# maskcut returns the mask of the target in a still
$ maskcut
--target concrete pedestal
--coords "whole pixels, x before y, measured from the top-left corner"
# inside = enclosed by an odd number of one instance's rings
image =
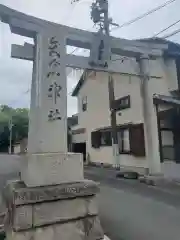
[[[33,188],[27,188],[23,182],[10,182],[6,188],[4,194],[8,210],[8,216],[5,228],[7,236],[7,240],[12,240],[16,239],[27,240],[33,239],[38,240],[56,240],[60,239],[67,240],[96,240],[103,239],[104,235],[99,221],[96,195],[99,190],[97,184],[92,181],[83,181],[79,183],[62,184],[54,186],[39,187]]]
[[[70,182],[76,182],[84,180],[83,169],[83,161],[82,154],[74,153],[42,153],[40,154],[28,154],[24,156],[22,160],[21,179],[28,187],[44,186],[49,185],[53,185]]]

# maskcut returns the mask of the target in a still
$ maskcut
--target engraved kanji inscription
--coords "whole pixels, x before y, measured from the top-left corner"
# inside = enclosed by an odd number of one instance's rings
[[[51,58],[50,62],[49,63],[49,67],[51,68],[60,66],[60,57],[59,46],[60,46],[59,42],[56,38],[55,36],[53,37],[51,37],[49,41],[49,45],[48,47],[49,51],[49,55]]]
[[[48,72],[47,74],[47,78],[54,77],[54,76],[58,76],[59,77],[60,76],[60,72],[55,72],[51,71],[53,72]]]
[[[58,48],[59,44],[59,43],[55,36],[51,37],[49,40],[49,44],[48,49],[53,50]]]
[[[59,109],[53,109],[49,111],[48,118],[49,121],[61,120],[61,117]]]
[[[51,68],[60,66],[60,61],[57,59],[56,58],[52,59],[49,63],[49,67]]]
[[[56,105],[57,101],[57,98],[60,98],[60,93],[62,89],[62,87],[55,82],[49,86],[48,93],[48,97],[53,99],[53,101]]]

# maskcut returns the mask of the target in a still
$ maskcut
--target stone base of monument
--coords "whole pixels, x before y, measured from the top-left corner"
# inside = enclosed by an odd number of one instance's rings
[[[30,154],[24,155],[22,160],[21,179],[28,187],[33,187],[51,185],[60,184],[70,182],[75,182],[84,180],[83,167],[83,159],[82,154],[76,153],[42,153],[40,154]]]
[[[8,210],[8,216],[6,219],[5,228],[7,240],[50,240],[57,240],[61,239],[66,240],[99,240],[105,238],[99,221],[96,195],[99,191],[99,187],[94,181],[84,180],[84,181],[75,183],[70,183],[51,186],[35,187],[27,188],[24,183],[19,181],[13,182],[9,182],[4,192],[4,198],[6,202]]]

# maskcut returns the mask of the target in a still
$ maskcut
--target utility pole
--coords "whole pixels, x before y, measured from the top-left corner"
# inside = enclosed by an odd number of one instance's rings
[[[108,53],[108,48],[110,49],[108,45],[110,44],[108,40],[107,42],[107,36],[109,39],[110,35],[110,25],[113,25],[118,26],[118,25],[112,22],[112,18],[109,18],[109,11],[108,13],[109,7],[108,0],[97,0],[92,4],[91,19],[93,20],[94,24],[98,24],[100,28],[99,33],[103,34],[99,46],[98,60],[99,60],[108,64],[108,63],[111,59],[111,52]],[[114,166],[118,169],[120,165],[119,160],[119,154],[118,141],[117,130],[116,115],[116,111],[114,107],[115,98],[114,93],[114,83],[113,78],[111,73],[108,73],[108,84],[109,100],[110,116],[111,120],[112,136],[113,156],[114,160]]]
[[[108,0],[97,0],[92,4],[91,9],[91,19],[93,20],[94,24],[98,24],[100,28],[99,32],[100,31],[101,31],[107,36],[111,35],[110,34],[110,25],[116,26],[120,26],[118,24],[114,23],[113,22],[112,18],[109,18],[109,7]]]
[[[115,98],[114,93],[114,83],[113,78],[111,74],[109,74],[108,79],[108,83],[109,99],[110,115],[111,119],[112,137],[113,154],[114,160],[114,164],[115,168],[119,168],[120,167],[119,158],[119,149],[118,144],[117,127],[116,112],[117,112],[114,107]]]
[[[12,120],[12,116],[11,119],[9,121],[9,154],[12,154],[12,126],[13,128]]]

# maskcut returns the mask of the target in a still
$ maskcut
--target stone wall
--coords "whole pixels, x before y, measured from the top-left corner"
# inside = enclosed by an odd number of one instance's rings
[[[92,181],[87,180],[77,183],[62,184],[53,186],[38,187],[32,188],[27,188],[23,182],[17,181],[8,183],[8,184],[4,192],[4,196],[8,210],[8,214],[5,225],[5,229],[7,236],[7,240],[12,239],[30,240],[32,238],[36,240],[47,239],[55,240],[59,239],[68,240],[96,240],[103,239],[104,235],[99,221],[96,195],[99,191],[98,185]]]

